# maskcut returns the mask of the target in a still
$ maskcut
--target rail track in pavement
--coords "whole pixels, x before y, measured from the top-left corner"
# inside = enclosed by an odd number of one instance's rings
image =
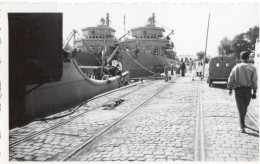
[[[13,142],[10,142],[9,147],[11,148],[19,144],[31,139],[32,138],[42,134],[59,127],[70,122],[74,119],[75,119],[80,116],[86,113],[99,108],[111,102],[113,102],[126,96],[139,90],[140,89],[140,85],[138,88],[132,91],[128,92],[127,93],[114,98],[111,100],[106,101],[95,107],[91,109],[89,109],[79,114],[72,116],[68,119],[55,124],[49,127],[37,132],[33,132],[25,136],[21,139],[19,139]],[[137,83],[133,84],[133,85],[120,88],[116,89],[111,91],[97,96],[91,99],[84,102],[78,106],[73,109],[83,106],[88,103],[94,100],[103,96],[105,96],[110,95],[110,94],[123,89],[135,86]],[[153,81],[150,81],[146,83],[153,83]]]
[[[135,111],[144,105],[157,95],[167,88],[168,86],[172,84],[172,83],[167,84],[169,85],[164,86],[158,91],[146,100],[136,107],[128,112],[124,115],[115,121],[111,123],[111,124],[101,131],[93,136],[85,142],[82,144],[77,148],[65,157],[59,161],[70,161],[68,160],[80,153],[80,151],[84,149],[86,147],[91,143],[93,142],[103,134],[108,131],[120,122],[129,116]]]
[[[198,81],[197,86],[198,86],[197,97],[196,118],[196,124],[194,145],[194,161],[207,161],[206,156],[207,156],[206,141],[205,139],[206,137],[205,131],[204,116],[202,96],[201,83],[202,82]],[[166,89],[169,85],[162,87],[159,91],[154,94],[148,99],[138,106],[130,111],[122,117],[112,123],[107,127],[89,139],[72,152],[62,159],[59,161],[68,161],[74,157],[77,157],[77,155],[80,155],[82,151],[92,143],[119,123],[129,116],[135,111],[140,108],[152,99],[157,95]],[[252,115],[253,116],[249,116],[250,120],[256,123],[254,116]]]
[[[209,128],[205,124],[205,117],[203,109],[202,92],[202,86],[201,81],[197,81],[197,88],[198,86],[197,95],[196,118],[195,134],[194,145],[194,161],[207,161],[207,147],[205,138],[207,138],[207,133],[205,132],[205,128]],[[159,94],[167,88],[171,83],[168,84],[162,87],[155,93],[149,97],[144,101],[142,101],[139,105],[132,109],[131,109],[126,113],[122,116],[121,116],[104,128],[98,132],[94,134],[76,148],[66,155],[62,157],[63,158],[58,160],[61,161],[68,161],[80,154],[82,151],[84,149],[104,134],[128,117],[138,109],[145,105],[147,103],[157,95]],[[69,120],[68,120],[50,127],[38,133],[34,134],[28,138],[23,139],[19,140],[10,146],[14,146],[18,144],[26,141],[36,136],[56,128],[67,123],[71,121],[71,119]],[[110,102],[123,98],[123,97],[135,92],[141,88],[139,86],[138,88],[112,99],[107,101],[96,107],[78,115],[72,117],[72,119],[79,117],[81,115],[87,112],[98,108]],[[257,119],[255,117],[252,113],[248,112],[248,118],[258,127]]]
[[[207,117],[204,114],[204,112],[209,112],[203,110],[202,92],[201,85],[201,81],[198,81],[198,91],[197,95],[198,95],[197,103],[196,126],[195,140],[194,157],[194,161],[207,161],[207,151],[206,144],[208,141],[207,142],[205,138],[207,138],[209,134],[209,133],[205,131],[205,128],[208,128],[206,124],[205,126],[205,120],[203,120]],[[252,112],[248,111],[247,115],[250,121],[259,129],[259,127],[257,119]],[[237,123],[236,126],[238,126]],[[260,131],[256,132],[259,133],[259,132]],[[228,117],[230,116],[225,116]],[[234,130],[237,131],[239,130]],[[221,117],[223,117],[222,115]],[[239,133],[238,131],[237,133]],[[245,151],[244,153],[246,153]]]

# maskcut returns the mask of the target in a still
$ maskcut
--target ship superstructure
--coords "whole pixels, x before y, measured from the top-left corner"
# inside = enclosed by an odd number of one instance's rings
[[[100,23],[101,24],[94,27],[88,27],[82,28],[82,34],[84,38],[79,38],[75,40],[75,48],[76,48],[80,51],[75,57],[78,62],[79,60],[79,64],[91,66],[95,65],[101,61],[101,54],[103,50],[104,50],[107,56],[113,52],[115,50],[117,42],[115,35],[116,30],[110,27],[109,25],[110,25],[109,15],[108,13],[106,19],[102,18],[101,17]]]
[[[154,15],[148,19],[148,24],[144,26],[133,28],[131,30],[132,39],[126,39],[125,42],[126,47],[130,50],[130,53],[134,60],[128,57],[125,58],[128,62],[127,68],[128,68],[131,74],[131,77],[142,77],[152,75],[150,71],[158,73],[158,69],[160,73],[165,62],[169,65],[171,61],[175,58],[172,55],[174,43],[170,41],[169,35],[173,34],[173,29],[170,34],[166,36],[164,36],[165,29],[160,27],[156,27],[155,15]],[[146,69],[142,68],[143,65]]]

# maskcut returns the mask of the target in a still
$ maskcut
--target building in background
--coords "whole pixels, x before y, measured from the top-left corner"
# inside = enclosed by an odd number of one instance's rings
[[[186,62],[191,58],[193,60],[197,59],[197,56],[195,55],[191,55],[187,54],[189,55],[178,55],[177,57],[180,61],[181,59]]]

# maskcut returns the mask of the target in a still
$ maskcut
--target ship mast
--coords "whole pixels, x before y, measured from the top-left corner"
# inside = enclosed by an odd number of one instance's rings
[[[155,26],[155,14],[153,12],[152,17],[152,25]]]
[[[108,27],[110,22],[109,17],[109,13],[107,13],[106,22],[106,23]]]

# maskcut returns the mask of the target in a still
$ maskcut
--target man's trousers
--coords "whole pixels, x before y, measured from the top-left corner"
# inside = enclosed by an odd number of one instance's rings
[[[240,129],[245,128],[245,118],[247,111],[247,109],[251,99],[251,87],[240,87],[235,89],[235,94],[236,104],[238,109],[239,117]]]

